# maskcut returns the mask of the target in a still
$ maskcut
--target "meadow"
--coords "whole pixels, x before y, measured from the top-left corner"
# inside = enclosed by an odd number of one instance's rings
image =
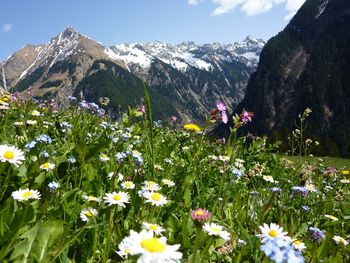
[[[350,221],[349,167],[347,162],[331,166],[333,160],[289,158],[276,154],[276,145],[269,145],[264,137],[236,137],[237,129],[255,119],[246,112],[233,117],[234,127],[228,140],[215,140],[208,137],[206,132],[215,122],[226,121],[224,105],[219,104],[206,121],[205,128],[192,123],[181,127],[174,118],[164,121],[152,121],[150,97],[145,92],[145,106],[130,110],[117,121],[109,119],[104,109],[109,100],[101,100],[101,105],[85,102],[78,102],[71,96],[71,106],[66,109],[58,109],[54,101],[25,100],[14,94],[3,95],[0,99],[0,262],[201,262],[350,262],[350,249],[348,243],[350,236]]]

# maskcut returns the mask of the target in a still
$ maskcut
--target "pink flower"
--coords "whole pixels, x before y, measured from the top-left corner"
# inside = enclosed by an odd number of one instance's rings
[[[147,113],[146,112],[145,104],[144,106],[143,104],[139,106],[139,111],[143,113]]]
[[[225,112],[226,111],[226,107],[224,103],[222,102],[217,102],[216,107],[220,112]]]
[[[223,123],[225,123],[225,125],[228,121],[228,118],[226,112],[222,112],[222,117],[221,115]]]
[[[174,123],[177,121],[177,117],[175,116],[171,116],[170,119],[171,122]]]
[[[253,113],[243,110],[242,114],[241,115],[241,119],[243,123],[247,123],[252,121],[252,117],[255,115]]]
[[[201,222],[205,222],[208,221],[211,216],[211,213],[207,210],[200,208],[197,209],[192,211],[191,213],[191,217],[193,221]]]

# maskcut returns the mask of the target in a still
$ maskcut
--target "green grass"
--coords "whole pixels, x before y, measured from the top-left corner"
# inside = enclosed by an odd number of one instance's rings
[[[283,156],[286,158],[296,163],[301,164],[306,162],[314,164],[319,164],[323,163],[324,167],[332,166],[338,169],[349,169],[350,167],[350,159],[331,157],[326,157],[306,156],[300,156],[302,157],[296,156]]]

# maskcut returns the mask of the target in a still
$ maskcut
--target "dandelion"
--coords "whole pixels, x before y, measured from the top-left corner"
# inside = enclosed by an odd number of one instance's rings
[[[116,204],[119,206],[124,207],[125,207],[125,203],[129,203],[129,198],[130,200],[129,194],[125,192],[121,192],[121,191],[117,193],[116,192],[108,193],[107,192],[103,198],[108,205],[109,206]]]
[[[165,230],[164,228],[157,224],[147,223],[148,222],[143,222],[142,225],[143,229],[148,230],[146,231],[151,231],[156,235],[162,235],[162,232],[166,231]]]
[[[96,209],[89,207],[91,208],[83,209],[80,214],[80,218],[85,222],[96,216],[98,213]]]
[[[134,255],[140,255],[137,261],[139,263],[164,262],[174,262],[172,263],[180,262],[182,257],[182,253],[178,251],[180,245],[174,245],[170,246],[165,242],[167,241],[165,237],[159,237],[161,238],[154,237],[153,231],[142,230],[139,234],[131,229],[130,235],[122,240],[122,243],[124,243],[124,247],[127,248],[127,254]]]
[[[339,236],[334,236],[332,239],[335,241],[337,245],[341,244],[345,246],[349,244],[349,242],[343,238]]]
[[[203,230],[209,234],[209,235],[218,236],[223,239],[227,241],[230,240],[230,233],[227,233],[229,232],[223,230],[223,227],[214,223],[205,223],[204,227],[203,225]]]
[[[49,171],[54,169],[55,168],[55,164],[47,162],[45,163],[41,165],[40,164],[40,169],[42,170]]]
[[[100,161],[105,162],[109,161],[110,159],[106,154],[102,153],[100,153],[99,157]]]
[[[151,203],[152,205],[159,206],[163,206],[168,203],[168,202],[165,196],[157,192],[144,192],[143,195],[146,199],[145,203]]]
[[[332,220],[333,221],[337,221],[340,220],[336,217],[335,216],[326,214],[325,217]]]
[[[343,170],[341,171],[342,175],[349,175],[349,170]]]
[[[126,189],[133,189],[135,188],[135,184],[131,181],[126,181],[122,182],[121,186]]]
[[[170,187],[174,187],[175,186],[175,182],[171,180],[167,179],[162,179],[162,183],[167,186]]]
[[[32,190],[27,188],[28,189],[19,190],[12,192],[12,196],[14,200],[25,201],[29,200],[30,199],[40,199],[41,194],[36,190]]]
[[[17,167],[21,164],[22,164],[25,159],[24,152],[14,146],[0,145],[0,162],[8,162],[15,165]]]
[[[289,239],[288,235],[287,237],[287,232],[283,232],[283,228],[279,226],[280,225],[274,223],[270,223],[270,226],[265,223],[261,226],[259,226],[259,227],[261,234],[256,235],[261,238],[263,243],[270,239],[278,238],[285,239]]]
[[[192,123],[184,125],[184,129],[189,130],[187,131],[192,131],[197,132],[201,131],[201,129],[198,125]]]
[[[211,216],[211,213],[207,210],[200,208],[197,209],[192,211],[191,213],[191,217],[193,221],[201,222],[205,222],[208,221]]]

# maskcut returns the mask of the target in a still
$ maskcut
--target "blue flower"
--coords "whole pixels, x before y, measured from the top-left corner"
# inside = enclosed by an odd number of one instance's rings
[[[311,240],[315,242],[319,242],[325,239],[325,235],[323,231],[315,227],[309,227],[309,229],[308,229],[311,235],[312,235]]]

